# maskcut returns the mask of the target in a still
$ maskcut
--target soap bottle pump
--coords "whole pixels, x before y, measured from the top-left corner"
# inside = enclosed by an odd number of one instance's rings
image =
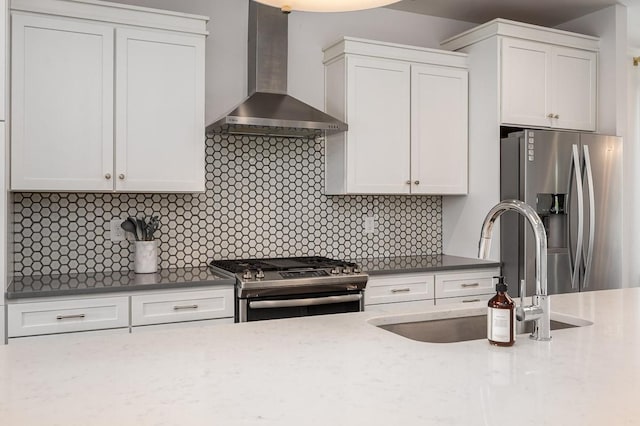
[[[515,325],[516,327],[515,308],[515,302],[508,296],[507,291],[508,287],[504,280],[504,276],[493,277],[499,279],[496,288],[496,295],[488,301],[487,329],[487,337],[490,344],[498,346],[512,346],[515,342],[516,336]]]

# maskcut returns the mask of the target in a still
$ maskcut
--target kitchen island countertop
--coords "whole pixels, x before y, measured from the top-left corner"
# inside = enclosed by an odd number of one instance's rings
[[[136,334],[73,334],[18,340],[0,348],[0,423],[8,425],[279,425],[520,425],[636,425],[640,416],[636,393],[640,377],[640,288],[551,296],[552,311],[568,318],[577,317],[594,323],[588,326],[552,331],[552,342],[535,342],[521,335],[513,348],[492,347],[484,340],[445,344],[432,344],[408,340],[370,324],[453,316],[485,311],[482,303],[470,307],[434,306],[427,312],[388,314],[374,311],[302,318],[153,331]]]

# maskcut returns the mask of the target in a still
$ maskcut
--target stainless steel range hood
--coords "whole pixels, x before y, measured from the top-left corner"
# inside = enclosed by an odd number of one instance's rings
[[[288,15],[283,13],[279,9],[250,1],[249,6],[248,69],[248,90],[251,95],[230,112],[206,128],[206,133],[222,133],[298,137],[312,137],[321,135],[325,132],[338,132],[347,130],[347,124],[287,94]]]

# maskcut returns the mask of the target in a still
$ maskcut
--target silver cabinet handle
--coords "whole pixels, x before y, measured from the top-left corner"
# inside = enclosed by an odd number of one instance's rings
[[[559,115],[557,114],[555,114],[553,118],[558,119],[559,119]]]
[[[312,298],[295,299],[275,300],[271,300],[253,301],[249,302],[249,307],[254,309],[271,308],[297,307],[343,303],[348,302],[358,301],[362,299],[362,294],[352,294],[354,295],[332,296]]]
[[[547,118],[553,119],[554,118],[554,114],[553,113],[549,113],[547,116]]]
[[[118,178],[121,180],[124,180],[125,178],[125,174],[121,174],[123,173],[119,174]]]
[[[407,185],[411,185],[411,180],[407,180],[406,183]]]
[[[112,176],[111,175],[110,173],[106,173],[105,175],[105,179],[110,180]]]
[[[85,318],[85,314],[72,314],[68,315],[59,315],[55,318],[58,320],[73,319],[80,319]]]
[[[392,289],[391,292],[394,293],[404,293],[409,292],[412,290],[409,288],[403,288],[399,289]]]
[[[199,306],[196,304],[192,304],[194,305],[179,305],[173,306],[173,310],[175,311],[184,310],[193,310],[198,309]]]
[[[416,185],[419,185],[421,183],[419,182],[421,181],[418,180],[414,181],[415,186]]]
[[[478,287],[479,285],[479,283],[475,282],[477,283],[465,283],[461,284],[461,287],[465,288],[470,287]]]
[[[479,302],[482,300],[480,299],[469,299],[467,300],[463,300],[462,303],[468,303]]]

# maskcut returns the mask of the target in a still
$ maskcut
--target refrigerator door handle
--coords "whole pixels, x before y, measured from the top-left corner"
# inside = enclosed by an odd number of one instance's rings
[[[576,252],[572,254],[571,233],[571,217],[572,213],[570,210],[568,217],[569,221],[567,229],[569,245],[569,256],[571,271],[571,283],[572,289],[578,289],[579,269],[579,265],[582,258],[583,230],[583,222],[584,206],[581,168],[578,148],[578,144],[572,144],[572,158],[569,183],[567,194],[568,201],[570,202],[572,195],[571,191],[573,178],[575,177],[576,193],[578,204],[577,212],[578,220],[577,228],[578,232],[576,243]]]
[[[592,262],[595,230],[595,225],[596,215],[595,208],[594,187],[592,170],[589,151],[589,147],[586,145],[583,146],[587,190],[589,199],[589,227],[588,244],[586,252],[585,269],[585,273],[583,281],[583,288],[588,288],[589,276]]]

